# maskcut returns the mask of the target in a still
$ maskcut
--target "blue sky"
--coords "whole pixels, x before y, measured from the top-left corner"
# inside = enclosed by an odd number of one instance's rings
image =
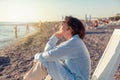
[[[120,0],[0,0],[0,22],[7,21],[14,22],[18,21],[17,22],[40,21],[52,21],[61,20],[62,16],[64,16],[71,15],[81,19],[84,19],[86,14],[89,16],[91,15],[93,17],[107,17],[114,16],[118,13],[120,13]]]

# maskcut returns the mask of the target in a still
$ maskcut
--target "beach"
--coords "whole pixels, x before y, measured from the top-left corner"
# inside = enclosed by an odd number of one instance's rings
[[[38,52],[42,52],[44,48],[46,43],[51,35],[58,30],[58,26],[54,27],[56,23],[48,23],[44,24],[46,27],[39,28],[37,32],[23,38],[18,40],[18,41],[11,45],[6,47],[0,51],[0,80],[22,80],[23,77],[26,72],[29,71],[33,64],[34,55]],[[86,31],[86,35],[84,41],[89,51],[91,59],[91,68],[92,66],[91,75],[92,75],[103,53],[108,43],[114,29],[116,28],[120,29],[120,25],[114,25],[110,26],[110,25],[105,28],[95,29],[90,29]],[[116,72],[115,76],[116,80],[120,80],[120,65],[118,69]]]

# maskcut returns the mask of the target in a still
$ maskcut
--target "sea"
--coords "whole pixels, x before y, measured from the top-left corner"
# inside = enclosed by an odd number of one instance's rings
[[[24,37],[25,36],[33,32],[35,32],[35,28],[32,26],[20,25],[22,24],[24,23],[19,23],[19,26],[18,24],[17,26],[18,23],[9,23],[11,22],[7,23],[4,23],[0,22],[0,49],[1,49],[8,45],[8,44],[13,42],[14,41]]]

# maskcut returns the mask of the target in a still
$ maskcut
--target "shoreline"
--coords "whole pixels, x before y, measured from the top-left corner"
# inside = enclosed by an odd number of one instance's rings
[[[0,45],[0,50],[1,50],[6,47],[12,45],[10,44],[14,44],[14,43],[22,38],[23,38],[32,34],[37,31],[36,30],[34,27],[31,27],[35,29],[33,30],[35,31],[32,30],[31,30],[27,33],[19,35],[16,39],[14,36],[14,38],[6,39],[6,41],[3,41],[3,43],[1,47]],[[34,32],[30,32],[32,31]]]

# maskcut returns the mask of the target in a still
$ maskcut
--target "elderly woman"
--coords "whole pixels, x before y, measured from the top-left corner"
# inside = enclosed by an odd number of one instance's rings
[[[88,50],[85,45],[83,41],[83,39],[85,36],[85,29],[81,21],[76,18],[70,16],[66,16],[64,21],[62,21],[62,23],[61,27],[59,31],[53,34],[47,43],[45,49],[43,53],[37,53],[35,56],[35,61],[40,61],[47,70],[48,74],[49,75],[51,76],[53,80],[90,80],[90,69],[91,71],[90,56]],[[60,37],[61,39],[63,36],[66,40],[66,41],[57,46],[56,45],[56,44]]]

